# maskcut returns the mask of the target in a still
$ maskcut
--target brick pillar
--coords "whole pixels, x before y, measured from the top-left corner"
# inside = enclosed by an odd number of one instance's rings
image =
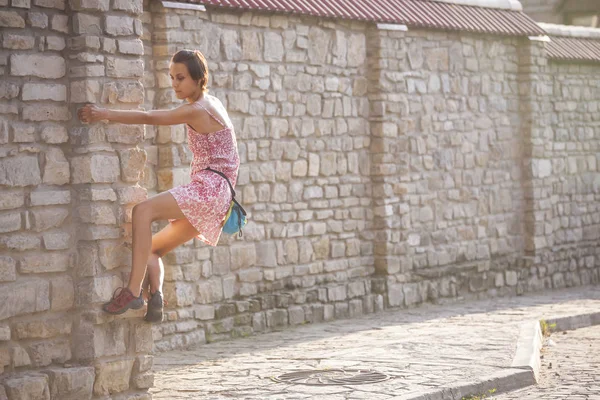
[[[151,326],[142,321],[144,311],[128,312],[125,317],[113,317],[101,312],[100,305],[111,297],[116,288],[127,284],[131,262],[130,239],[132,206],[146,198],[146,191],[138,185],[146,158],[145,152],[138,147],[144,137],[144,126],[97,123],[90,125],[75,123],[70,130],[70,154],[72,191],[76,197],[73,217],[77,224],[78,260],[76,267],[76,302],[79,314],[75,320],[73,341],[74,359],[78,362],[93,366],[95,377],[93,391],[95,397],[103,397],[123,392],[133,393],[121,398],[151,398],[142,392],[152,385],[151,358],[147,355],[152,349]],[[144,100],[144,90],[140,80],[144,71],[142,36],[142,0],[117,0],[76,0],[70,2],[72,10],[72,36],[69,42],[68,69],[70,84],[70,96],[73,114],[83,103],[96,103],[104,107],[119,109],[137,109]]]

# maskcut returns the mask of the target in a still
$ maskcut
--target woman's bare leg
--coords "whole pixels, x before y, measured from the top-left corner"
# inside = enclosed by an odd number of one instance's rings
[[[184,219],[184,216],[172,195],[168,192],[164,192],[145,201],[134,206],[132,218],[133,226],[132,242],[133,252],[132,268],[127,287],[136,297],[140,294],[142,285],[146,271],[146,267],[152,248],[152,241],[151,223],[157,220],[180,219]]]
[[[189,241],[198,235],[197,230],[191,225],[187,219],[181,219],[172,222],[152,237],[152,244],[151,253],[148,259],[147,266],[147,273],[144,285],[144,289],[149,288],[149,293],[155,293],[157,290],[162,292],[162,288],[164,279],[164,267],[161,257],[168,253],[177,247]]]

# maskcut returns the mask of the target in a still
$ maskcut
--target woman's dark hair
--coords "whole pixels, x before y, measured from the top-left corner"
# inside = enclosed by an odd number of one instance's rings
[[[207,63],[203,54],[197,50],[189,50],[183,49],[174,54],[171,61],[173,63],[181,63],[185,64],[193,80],[198,81],[203,92],[207,92],[208,76],[209,76]]]

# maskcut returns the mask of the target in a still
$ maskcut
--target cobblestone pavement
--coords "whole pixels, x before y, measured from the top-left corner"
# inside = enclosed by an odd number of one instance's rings
[[[586,287],[552,292],[542,295],[512,297],[450,304],[439,306],[428,305],[414,309],[388,311],[359,318],[305,326],[231,341],[208,344],[189,351],[168,352],[156,355],[154,364],[155,386],[151,391],[154,399],[303,399],[315,398],[331,400],[380,399],[401,399],[464,381],[473,381],[504,370],[511,365],[521,323],[527,320],[579,314],[600,310],[600,287]],[[275,382],[272,378],[281,374],[299,370],[326,368],[369,369],[390,375],[391,379],[378,383],[359,385],[313,386]],[[590,383],[591,390],[598,386]]]
[[[600,325],[566,332],[559,332],[551,335],[550,340],[552,345],[548,345],[548,340],[543,347],[539,382],[537,386],[523,389],[489,398],[496,400],[535,400],[539,399],[560,400],[566,399],[571,400],[600,400]]]

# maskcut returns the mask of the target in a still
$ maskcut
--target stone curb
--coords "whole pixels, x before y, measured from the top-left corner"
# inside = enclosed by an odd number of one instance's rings
[[[404,395],[395,397],[392,400],[460,400],[466,396],[478,396],[487,394],[492,390],[497,394],[512,391],[536,384],[539,375],[540,365],[540,352],[543,342],[543,338],[540,326],[540,320],[533,320],[522,324],[515,354],[511,367],[502,370],[476,381],[463,381],[446,388],[432,390],[425,393]],[[545,319],[548,325],[556,324],[553,332],[572,330],[596,325],[600,325],[600,311],[595,313],[581,314],[570,316]]]

